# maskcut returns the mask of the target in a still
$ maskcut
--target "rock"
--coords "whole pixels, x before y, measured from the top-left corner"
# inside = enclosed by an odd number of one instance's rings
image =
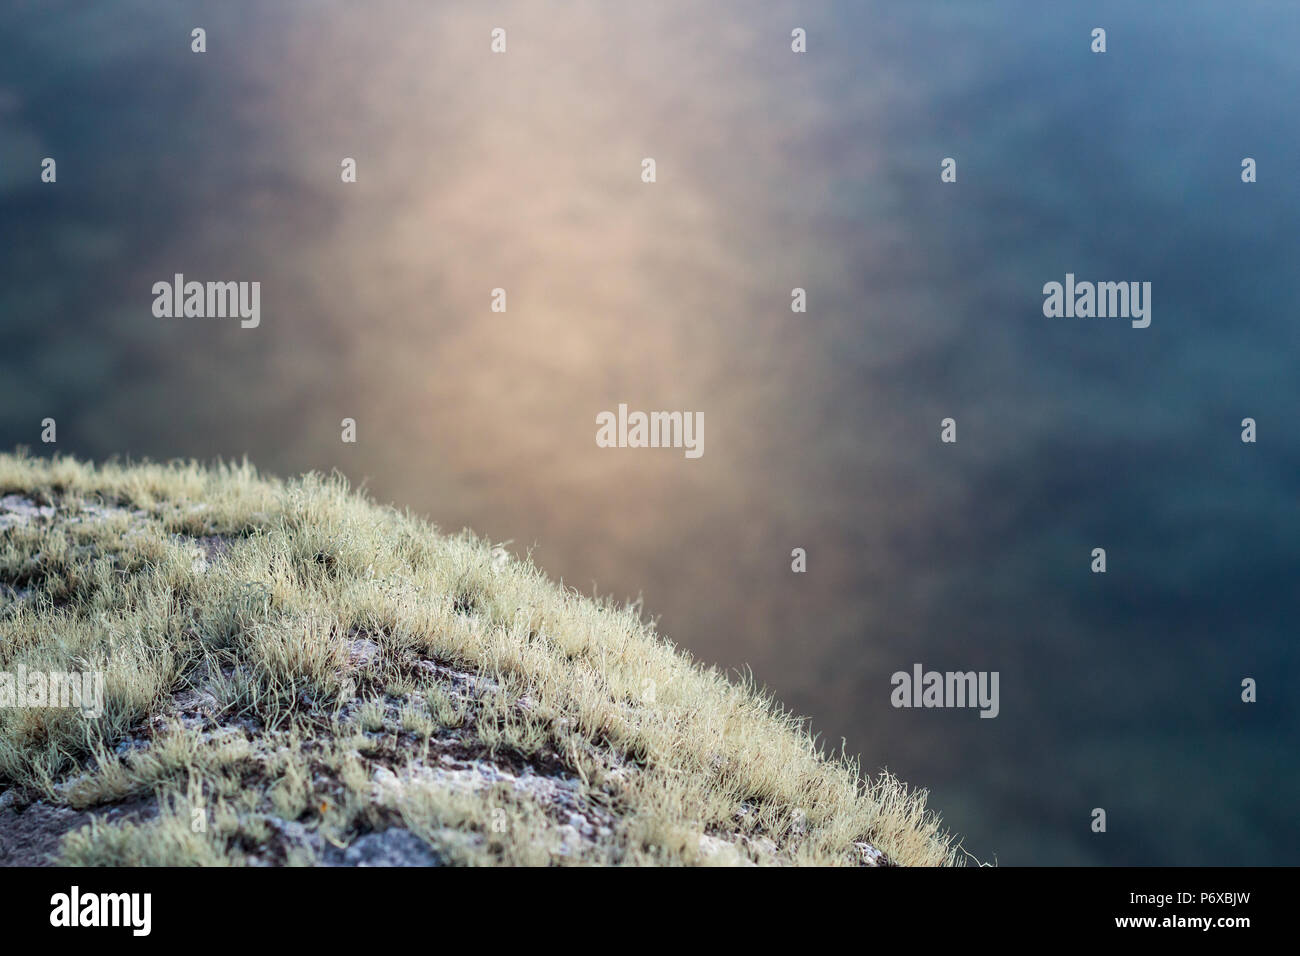
[[[112,823],[127,820],[147,820],[157,815],[157,805],[151,798],[127,800],[88,811],[77,811],[65,806],[54,806],[40,799],[20,809],[16,793],[9,789],[0,800],[0,866],[34,867],[50,865],[64,837],[69,833],[93,822]]]
[[[435,851],[408,830],[400,828],[393,828],[377,833],[370,833],[358,838],[343,854],[343,865],[362,867],[423,867],[443,865],[443,860]]]
[[[862,865],[874,867],[883,866],[895,866],[888,856],[867,842],[858,842],[854,844],[861,857]]]
[[[16,494],[11,494],[0,498],[0,532],[12,527],[23,526],[33,521],[53,518],[56,512],[53,506],[40,506],[30,499]]]
[[[352,641],[349,645],[348,656],[348,663],[351,668],[364,668],[378,661],[380,654],[380,649],[377,643],[369,639],[361,638]]]

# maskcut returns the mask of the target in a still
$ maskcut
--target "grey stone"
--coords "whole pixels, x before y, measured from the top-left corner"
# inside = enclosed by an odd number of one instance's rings
[[[437,853],[410,831],[400,828],[393,828],[381,832],[368,834],[357,839],[344,853],[343,865],[363,867],[423,867],[443,865],[443,860]]]

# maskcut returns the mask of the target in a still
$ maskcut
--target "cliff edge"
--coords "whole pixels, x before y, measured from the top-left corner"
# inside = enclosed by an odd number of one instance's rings
[[[960,855],[923,799],[888,774],[864,783],[855,763],[821,752],[802,725],[757,688],[701,666],[655,633],[638,608],[597,601],[551,582],[532,564],[468,533],[446,535],[414,516],[368,502],[338,477],[262,478],[248,465],[90,463],[0,454],[0,864],[147,865],[952,864]]]

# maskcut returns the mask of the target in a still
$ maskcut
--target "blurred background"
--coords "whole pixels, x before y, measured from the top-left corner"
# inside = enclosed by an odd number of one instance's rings
[[[976,857],[1005,864],[1294,864],[1297,828],[1296,579],[1300,563],[1300,394],[1295,294],[1300,204],[1300,10],[1294,3],[776,2],[191,2],[8,0],[0,9],[0,448],[40,444],[40,419],[58,420],[58,451],[87,457],[248,458],[273,474],[338,468],[376,497],[525,550],[566,585],[643,602],[668,637],[706,662],[751,672],[826,740],[922,788]],[[1000,671],[1001,714],[891,708],[889,676],[912,666]],[[704,455],[597,448],[594,415],[618,406],[704,412]],[[153,318],[151,285],[180,272],[190,279],[261,281],[261,323]],[[1043,282],[1079,279],[1152,281],[1152,324],[1043,318]],[[1107,548],[1108,574],[1089,573],[1091,548]],[[940,444],[939,421],[957,419],[958,444]],[[57,159],[57,185],[38,181],[42,157]],[[958,160],[958,183],[940,183],[941,158]],[[1108,833],[1090,833],[1092,807],[1108,810]],[[357,159],[358,183],[340,183],[341,158]],[[358,444],[340,442],[341,418],[357,419]],[[1240,182],[1244,156],[1258,160],[1258,184]],[[1107,29],[1108,53],[1089,52],[1094,26]],[[1259,681],[1259,703],[1240,702],[1245,676]],[[1239,441],[1245,416],[1258,420],[1258,444]],[[792,28],[808,30],[808,53],[790,52]],[[642,157],[656,158],[658,183],[640,182]],[[495,26],[507,29],[507,54],[488,51]],[[808,313],[790,312],[794,286],[807,288]],[[194,26],[207,29],[207,53],[189,52]],[[793,547],[807,549],[808,573],[791,573]],[[508,290],[508,312],[489,311],[494,287]]]

